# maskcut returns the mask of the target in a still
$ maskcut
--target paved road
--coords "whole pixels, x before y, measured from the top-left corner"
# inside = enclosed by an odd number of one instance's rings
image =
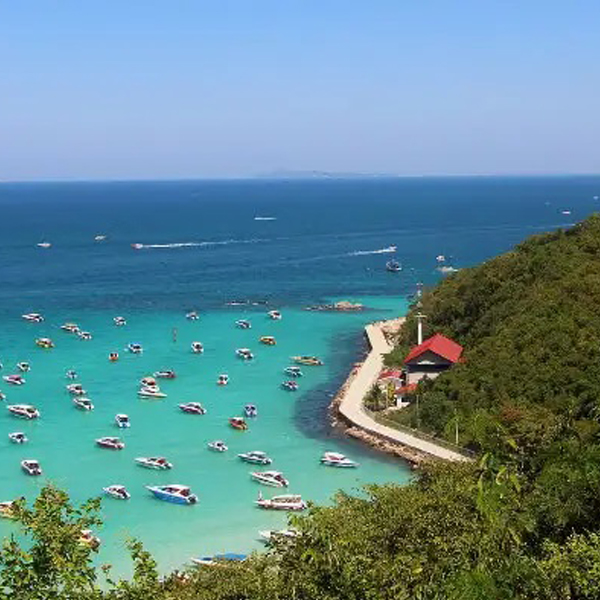
[[[371,351],[348,387],[338,409],[342,415],[355,425],[371,433],[416,449],[438,458],[453,461],[469,461],[465,456],[434,443],[378,423],[366,413],[363,407],[363,399],[375,383],[383,365],[383,355],[391,351],[392,347],[388,343],[382,331],[381,323],[372,323],[365,328],[371,347]]]

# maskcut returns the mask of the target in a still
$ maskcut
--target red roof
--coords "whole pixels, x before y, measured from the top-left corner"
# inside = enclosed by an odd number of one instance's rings
[[[378,379],[393,378],[399,378],[402,376],[402,372],[400,370],[386,369],[381,372],[378,378]]]
[[[453,363],[458,361],[463,351],[463,347],[452,340],[441,334],[436,334],[426,340],[421,344],[413,347],[403,362],[407,363],[417,358],[426,352],[429,351]]]
[[[406,385],[399,388],[396,391],[401,394],[408,394],[414,392],[417,388],[418,383],[413,383]]]

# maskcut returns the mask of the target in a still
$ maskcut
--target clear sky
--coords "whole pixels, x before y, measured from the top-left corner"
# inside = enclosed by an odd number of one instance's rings
[[[160,178],[245,176],[280,170],[325,170],[339,172],[383,172],[401,175],[600,172],[600,0],[119,0],[0,0],[0,179]]]

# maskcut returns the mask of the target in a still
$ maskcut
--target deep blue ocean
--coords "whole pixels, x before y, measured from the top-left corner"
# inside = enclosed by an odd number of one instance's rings
[[[127,503],[109,499],[103,505],[102,549],[98,561],[115,563],[118,574],[129,572],[122,545],[128,535],[142,538],[164,569],[179,566],[193,555],[222,551],[246,552],[258,547],[257,530],[283,526],[285,516],[257,510],[253,503],[259,488],[234,454],[243,450],[263,449],[274,457],[274,465],[291,480],[290,490],[318,502],[329,502],[336,489],[355,490],[366,482],[406,482],[411,476],[405,465],[340,436],[327,425],[327,405],[351,366],[366,351],[361,329],[367,321],[402,315],[418,281],[432,286],[443,277],[435,257],[445,255],[447,265],[465,269],[505,251],[528,236],[574,223],[600,208],[600,177],[497,178],[493,177],[282,181],[256,180],[104,183],[0,183],[0,347],[1,375],[12,373],[18,360],[31,362],[26,385],[16,388],[0,383],[9,403],[32,403],[43,412],[38,422],[24,423],[0,411],[0,501],[23,494],[31,501],[41,485],[49,481],[68,490],[75,501],[83,501],[111,483],[126,484],[133,496]],[[154,500],[142,486],[156,482],[188,484],[201,496],[199,506],[179,507]],[[307,370],[295,395],[279,389],[283,369],[294,354],[319,354],[326,366]],[[175,368],[179,378],[162,386],[169,397],[162,401],[141,401],[136,394],[139,379],[160,368]],[[96,407],[90,414],[76,410],[65,390],[65,369],[75,368]],[[341,298],[361,301],[370,309],[357,315],[307,312],[304,307]],[[323,450],[340,450],[362,463],[358,470],[331,470],[318,465]],[[240,435],[227,427],[227,418],[239,414],[245,402],[257,403],[260,416]],[[171,473],[148,471],[134,466],[133,457],[163,454],[176,465]],[[113,453],[94,447],[95,437],[121,434],[127,445],[124,451]],[[73,320],[93,333],[93,340],[83,342],[59,330],[60,323]],[[176,410],[177,402],[199,400],[209,409],[205,417],[191,417]],[[23,457],[40,459],[45,476],[29,479],[18,468]],[[223,438],[231,449],[221,456],[206,450],[207,441]],[[251,365],[235,359],[235,348],[249,346],[257,356]],[[124,432],[114,427],[113,416],[124,411],[131,417],[132,428]],[[21,447],[8,442],[8,432],[24,430],[31,441]],[[19,316],[27,312],[43,312],[47,321],[38,325],[26,324]],[[48,353],[35,347],[35,337],[53,337],[57,347]],[[142,357],[127,355],[122,349],[132,340],[145,345]],[[401,261],[404,270],[393,275],[384,266],[391,257]],[[231,385],[218,389],[214,382],[221,371],[230,373]],[[243,317],[253,320],[252,330],[236,330],[234,321]],[[189,344],[201,340],[207,351],[201,356],[191,355]],[[284,319],[274,323],[265,316],[269,308],[280,308]],[[259,335],[275,335],[277,347],[258,345]],[[125,315],[129,325],[117,329],[111,322],[115,315]],[[202,315],[199,322],[186,321],[185,312],[194,309]],[[106,361],[111,350],[123,355],[116,365]],[[12,532],[13,524],[0,523],[0,535]],[[48,250],[37,247],[40,241],[53,244]],[[264,495],[278,492],[264,487]]]

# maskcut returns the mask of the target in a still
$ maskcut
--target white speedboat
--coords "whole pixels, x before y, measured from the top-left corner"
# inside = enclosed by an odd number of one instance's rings
[[[216,441],[209,442],[207,446],[211,450],[218,452],[224,452],[228,450],[228,448],[223,441],[219,440],[214,440]]]
[[[284,369],[284,373],[289,376],[297,378],[303,376],[303,372],[301,371],[300,367],[296,366],[289,366]]]
[[[94,410],[94,406],[90,399],[83,397],[77,396],[73,398],[73,402],[78,409],[89,411]]]
[[[30,364],[27,362],[20,362],[17,364],[17,368],[22,372],[26,372],[30,371]]]
[[[21,466],[24,471],[29,475],[34,476],[38,476],[42,474],[42,470],[40,465],[38,461],[33,459],[26,459],[21,462]]]
[[[297,391],[299,388],[299,384],[295,381],[290,380],[282,382],[281,386],[284,390],[289,391]]]
[[[286,487],[289,485],[289,481],[285,479],[282,473],[277,471],[264,471],[260,472],[254,472],[250,473],[252,479],[264,485],[275,487]]]
[[[8,405],[7,408],[11,414],[17,417],[26,419],[30,420],[35,419],[40,417],[40,413],[34,406],[21,404],[15,405]]]
[[[191,351],[196,354],[200,354],[204,352],[203,344],[202,343],[197,341],[193,341],[191,344]]]
[[[71,369],[67,371],[66,372],[66,378],[72,380],[78,379],[77,378],[78,376],[76,371]]]
[[[238,348],[236,351],[236,355],[240,358],[244,360],[252,360],[254,357],[253,353],[247,348]]]
[[[11,375],[3,376],[3,380],[12,385],[24,385],[26,381],[20,374],[13,374]]]
[[[102,488],[105,494],[117,499],[124,500],[129,499],[131,496],[124,485],[114,484],[109,486]]]
[[[290,495],[283,495],[275,496],[269,499],[260,498],[254,502],[261,508],[274,510],[295,511],[301,511],[307,509],[307,504],[303,501],[301,496],[289,494]]]
[[[68,333],[72,333],[76,334],[80,332],[79,326],[77,324],[68,322],[60,326],[60,328],[64,331]]]
[[[153,388],[147,387],[142,387],[138,392],[138,396],[146,398],[162,399],[167,397],[166,393],[160,391],[157,387]]]
[[[206,409],[200,403],[196,402],[189,402],[187,403],[179,404],[179,409],[188,414],[202,415],[206,414]]]
[[[272,460],[265,452],[261,451],[252,451],[245,453],[239,453],[238,457],[245,462],[253,464],[266,465],[271,464]]]
[[[402,265],[396,260],[391,260],[386,263],[386,270],[389,272],[396,273],[402,271]]]
[[[121,327],[126,325],[127,323],[126,319],[125,318],[121,316],[118,316],[113,318],[113,322],[115,326]]]
[[[195,311],[191,311],[186,314],[186,319],[193,321],[195,321],[199,320],[199,316],[197,312]]]
[[[263,530],[259,531],[259,535],[262,541],[268,544],[275,543],[281,540],[290,540],[295,538],[299,536],[298,530],[294,529],[285,529],[283,530]]]
[[[436,260],[438,263],[442,263],[446,261],[446,259],[445,255],[439,254],[441,255],[436,256]]]
[[[133,249],[140,250],[144,248],[144,245],[141,243],[132,243],[131,246]]]
[[[9,433],[8,436],[11,442],[18,444],[28,443],[28,439],[26,436],[23,432],[12,432],[14,433]]]
[[[54,348],[54,342],[49,338],[39,338],[35,340],[35,342],[37,346],[43,349],[50,349]]]
[[[129,428],[131,425],[128,415],[124,414],[118,414],[115,416],[115,420],[117,427],[122,428]]]
[[[80,331],[78,334],[79,339],[86,341],[93,339],[91,338],[93,337],[91,333],[87,331]]]
[[[163,457],[139,457],[135,458],[135,462],[140,466],[151,469],[158,470],[167,470],[172,468],[174,466]]]
[[[141,344],[137,343],[132,343],[128,344],[127,349],[130,353],[137,354],[142,354],[143,352],[143,348]]]
[[[190,505],[198,502],[197,495],[193,494],[188,486],[177,484],[169,484],[171,485],[155,486],[145,486],[156,497],[161,500],[177,504]]]
[[[223,386],[228,385],[229,381],[229,376],[226,374],[220,374],[217,381],[217,385]]]
[[[52,244],[48,242],[39,242],[41,243],[37,243],[36,246],[43,249],[47,249],[51,248]]]
[[[280,311],[276,310],[272,310],[267,313],[269,318],[273,320],[281,320],[282,318]]]
[[[69,393],[73,395],[78,395],[82,396],[86,394],[86,390],[82,387],[82,385],[78,383],[73,383],[75,384],[69,384],[65,387]]]
[[[246,417],[252,418],[258,416],[258,413],[256,405],[252,404],[246,404],[244,407],[244,412]]]
[[[44,321],[44,317],[41,314],[37,313],[30,313],[22,315],[22,319],[26,320],[26,321],[35,323],[39,323]]]
[[[125,447],[125,443],[117,437],[106,436],[106,437],[99,438],[95,440],[97,445],[100,447],[113,450],[121,450]]]
[[[99,234],[94,237],[94,241],[98,242],[105,241],[107,237],[107,236],[103,234]]]
[[[163,370],[152,373],[155,378],[168,379],[172,379],[176,378],[176,374],[174,370],[166,369],[168,370]]]
[[[6,399],[6,395],[4,393],[0,392],[0,401],[4,401]]]
[[[146,376],[147,377],[143,377],[140,381],[140,385],[143,387],[148,387],[152,388],[158,386],[156,379],[154,377]]]
[[[344,455],[340,453],[334,452],[325,452],[320,460],[321,464],[328,466],[343,468],[353,468],[358,467],[358,463],[355,462],[349,459]]]
[[[249,320],[243,319],[239,319],[241,320],[237,320],[235,324],[238,328],[245,329],[250,329],[251,327],[251,323]]]

